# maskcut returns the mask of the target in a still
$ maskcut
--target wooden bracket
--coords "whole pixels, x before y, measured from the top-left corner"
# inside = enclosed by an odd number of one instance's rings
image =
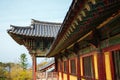
[[[80,47],[79,43],[75,43],[74,45],[74,49],[73,50],[75,53],[76,55],[80,49]]]
[[[64,56],[66,58],[68,58],[68,53],[65,53]]]
[[[60,55],[60,60],[63,61],[63,56],[61,52]]]
[[[93,47],[98,48],[100,44],[101,37],[100,32],[96,29],[94,29],[92,35],[91,39],[86,41],[89,43],[91,44],[89,45],[95,46]]]

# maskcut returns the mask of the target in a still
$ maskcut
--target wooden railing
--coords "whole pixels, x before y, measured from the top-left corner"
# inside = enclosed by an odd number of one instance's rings
[[[58,73],[56,72],[37,72],[37,80],[58,80]]]

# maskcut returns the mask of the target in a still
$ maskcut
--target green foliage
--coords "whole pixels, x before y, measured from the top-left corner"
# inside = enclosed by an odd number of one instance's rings
[[[0,80],[32,80],[32,72],[31,69],[26,69],[27,67],[25,67],[24,69],[21,66],[20,64],[16,64],[16,63],[2,63],[2,62],[0,62]],[[26,58],[26,55],[22,56],[23,59],[23,62],[25,62],[25,65],[27,60],[26,60],[27,58]],[[25,60],[24,59],[25,59]]]
[[[15,64],[11,66],[10,79],[11,80],[32,80],[32,71],[28,69],[27,68],[27,62],[26,53],[25,55],[24,53],[20,55],[20,64]]]
[[[12,80],[32,80],[32,71],[26,70],[20,70],[13,72],[11,78],[12,76]]]
[[[5,80],[6,76],[6,74],[4,73],[6,73],[5,69],[1,66],[0,67],[0,80]]]
[[[24,70],[22,69],[24,68],[20,68],[22,67],[18,64],[16,64],[11,67],[10,77],[11,79],[9,80],[32,80],[32,71],[28,69]]]
[[[8,63],[4,63],[0,62],[0,80],[7,80],[9,78],[9,74],[10,66],[9,67]]]
[[[20,64],[21,66],[24,70],[27,69],[27,64],[28,66],[27,62],[26,53],[25,55],[24,53],[20,55]]]

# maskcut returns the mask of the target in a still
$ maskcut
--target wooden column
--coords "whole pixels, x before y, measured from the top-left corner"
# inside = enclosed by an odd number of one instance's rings
[[[62,66],[60,67],[62,67],[61,72],[61,74],[62,80],[64,80],[63,77],[63,61],[62,59],[61,64]]]
[[[98,76],[99,80],[106,80],[105,67],[105,62],[104,53],[101,53],[103,52],[99,50],[98,53]]]
[[[77,56],[77,72],[78,80],[80,80],[80,58],[78,54]]]
[[[58,57],[55,57],[55,72],[57,72],[57,80],[59,79],[59,70],[58,65],[60,67],[58,64]]]
[[[58,72],[58,64],[57,57],[55,57],[55,72]]]
[[[69,72],[69,57],[67,60],[67,80],[69,80],[69,76],[70,78],[69,74],[70,70]]]
[[[36,55],[34,53],[32,56],[32,64],[33,70],[32,68],[33,72],[33,80],[36,80]]]
[[[76,80],[80,80],[80,76],[81,78],[80,73],[80,58],[79,53],[80,47],[79,43],[75,43],[74,46],[74,52],[77,57],[77,77],[78,79]]]

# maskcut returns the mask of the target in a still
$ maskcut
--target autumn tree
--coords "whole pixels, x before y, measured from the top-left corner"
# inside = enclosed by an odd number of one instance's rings
[[[27,69],[27,59],[26,54],[22,53],[24,54],[21,54],[19,60],[20,58],[20,62],[18,64],[14,64],[14,66],[11,66],[11,80],[32,80],[32,71],[29,69]]]
[[[31,69],[27,69],[27,60],[26,55],[21,54],[23,55],[20,56],[20,63],[14,63],[8,62],[10,63],[4,63],[0,62],[0,80],[32,80],[32,70]],[[21,67],[22,66],[24,67]]]
[[[11,73],[10,77],[11,75],[11,80],[32,80],[32,71],[29,69],[23,70],[21,66],[22,65],[17,64],[15,64],[11,66]],[[8,80],[9,80],[9,79],[8,78]]]
[[[0,62],[0,80],[2,79],[3,80],[7,77],[5,75],[6,71],[4,65],[4,63]]]
[[[11,64],[13,63],[4,63],[0,62],[0,80],[4,80],[9,79],[10,80],[10,72]]]

